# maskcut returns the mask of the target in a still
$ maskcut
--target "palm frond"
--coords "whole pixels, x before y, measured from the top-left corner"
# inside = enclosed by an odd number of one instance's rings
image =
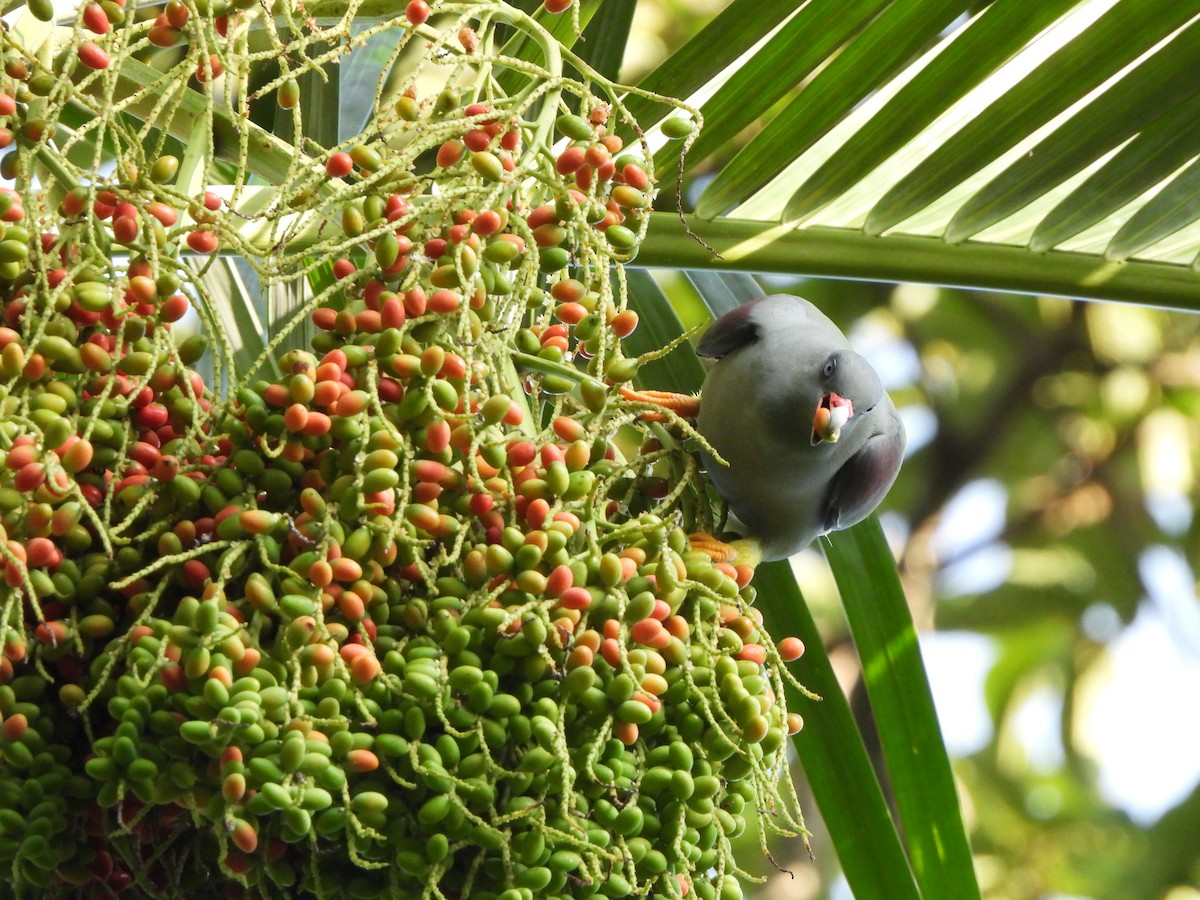
[[[1116,0],[969,3],[965,0],[902,0],[833,5],[816,0],[801,6],[766,42],[736,45],[741,56],[705,86],[691,84],[672,58],[644,83],[692,87],[706,121],[685,167],[685,177],[700,175],[714,153],[758,129],[699,193],[690,227],[722,253],[723,261],[693,253],[684,263],[747,271],[778,270],[776,240],[789,250],[792,272],[969,285],[1192,307],[1199,283],[1200,207],[1193,188],[1200,171],[1188,166],[1200,155],[1196,69],[1200,55],[1200,0]],[[638,263],[656,265],[679,249],[679,232],[663,213]],[[675,144],[658,150],[659,171],[669,171]],[[716,21],[691,42],[700,48],[715,38]]]

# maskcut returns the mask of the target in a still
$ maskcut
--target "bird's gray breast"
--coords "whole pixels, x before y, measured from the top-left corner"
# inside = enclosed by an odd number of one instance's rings
[[[732,511],[763,544],[766,559],[784,558],[813,540],[822,530],[821,506],[825,487],[821,480],[804,474],[813,470],[814,450],[810,443],[811,415],[818,398],[802,406],[787,397],[794,396],[795,385],[778,358],[753,345],[721,359],[708,374],[702,397],[697,427],[728,465],[724,465],[704,453],[704,461],[712,481]]]

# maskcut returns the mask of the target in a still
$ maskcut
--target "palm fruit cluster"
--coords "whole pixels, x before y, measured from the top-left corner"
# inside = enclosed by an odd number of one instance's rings
[[[16,896],[199,896],[371,898],[740,897],[743,877],[730,845],[755,813],[768,831],[804,833],[786,771],[785,738],[801,721],[782,707],[784,664],[803,648],[764,633],[745,574],[691,549],[686,533],[712,523],[713,499],[698,476],[686,422],[650,423],[618,391],[639,368],[620,346],[637,325],[620,269],[636,252],[654,190],[653,169],[613,89],[575,60],[584,80],[529,65],[524,89],[479,91],[463,76],[500,63],[492,30],[499,21],[544,44],[549,68],[560,55],[537,21],[501,3],[410,5],[377,27],[397,30],[397,54],[417,50],[410,77],[379,96],[372,132],[330,149],[300,144],[267,196],[184,188],[183,175],[272,170],[270,141],[250,133],[250,154],[183,167],[167,141],[185,91],[219,124],[228,81],[248,67],[247,35],[262,9],[172,0],[156,18],[129,17],[119,3],[87,3],[59,33],[31,26],[47,11],[29,6],[26,32],[58,43],[5,47],[0,168],[17,186],[0,196],[0,555],[0,860]],[[306,283],[311,299],[298,317],[314,330],[308,349],[269,349],[279,374],[240,374],[194,260],[219,250],[246,254],[265,285]],[[148,47],[183,49],[161,102],[138,105],[145,129],[120,128],[105,98],[141,96],[129,82]],[[252,99],[296,110],[299,72],[285,68],[335,30],[298,20]],[[114,166],[80,152],[92,127],[119,148]],[[426,65],[456,59],[441,88],[421,92]],[[82,104],[100,124],[63,129]],[[663,131],[682,136],[692,125],[674,118]],[[194,312],[202,332],[177,334]]]

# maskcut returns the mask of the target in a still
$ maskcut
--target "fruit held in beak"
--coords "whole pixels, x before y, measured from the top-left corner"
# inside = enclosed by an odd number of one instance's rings
[[[842,428],[853,415],[853,404],[851,400],[832,392],[823,396],[814,416],[811,442],[814,446],[821,442],[835,443],[839,440]]]

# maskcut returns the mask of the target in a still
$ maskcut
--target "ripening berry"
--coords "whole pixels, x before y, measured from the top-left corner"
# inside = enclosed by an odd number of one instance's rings
[[[610,325],[614,333],[620,338],[628,337],[636,328],[639,320],[636,312],[632,310],[623,310],[615,315],[611,321]]]
[[[168,0],[164,10],[163,14],[170,25],[175,28],[181,29],[186,25],[189,18],[189,11],[187,5],[181,0]]]
[[[232,824],[229,828],[231,841],[241,850],[246,853],[253,853],[258,844],[258,834],[253,825],[243,819],[234,819]]]
[[[454,165],[462,158],[463,152],[463,145],[457,141],[446,141],[440,146],[436,156],[436,162],[439,167],[446,168]]]
[[[84,9],[82,17],[83,24],[86,28],[94,33],[102,35],[107,34],[110,28],[110,23],[108,17],[100,5],[96,3],[89,3]]]
[[[481,151],[486,149],[490,146],[492,138],[490,134],[485,130],[481,129],[477,129],[466,133],[463,137],[463,141],[467,148],[473,152]]]
[[[488,237],[496,233],[503,225],[503,219],[500,213],[494,210],[486,210],[478,215],[471,223],[471,231],[476,234],[482,237]]]
[[[178,220],[178,213],[165,203],[158,201],[153,201],[146,206],[146,212],[160,222],[163,226],[168,227],[175,225]]]
[[[224,71],[223,64],[215,54],[210,54],[207,61],[201,63],[197,66],[196,75],[196,80],[202,83],[215,80],[221,77]]]
[[[786,662],[790,662],[799,658],[803,655],[805,648],[803,643],[798,637],[790,636],[779,641],[777,646],[781,658]]]
[[[331,177],[343,177],[349,174],[353,168],[353,161],[349,153],[339,151],[331,154],[327,161],[325,166],[327,174]]]
[[[187,236],[186,241],[188,245],[194,252],[204,254],[211,253],[217,249],[218,243],[218,239],[215,233],[210,230],[205,229],[201,229],[190,232]]]
[[[127,245],[133,242],[137,238],[139,230],[139,225],[136,218],[132,216],[125,215],[114,218],[112,225],[113,235],[117,243]]]
[[[67,472],[75,474],[85,469],[90,465],[94,451],[90,441],[83,439],[78,439],[63,453],[62,462]],[[93,344],[84,346],[96,346]]]
[[[107,68],[111,61],[107,53],[95,43],[89,41],[82,44],[78,49],[77,54],[81,63],[92,70],[102,70]]]
[[[298,83],[293,79],[289,79],[282,84],[277,93],[277,102],[280,107],[284,109],[292,109],[299,103],[300,95],[300,89]]]
[[[624,183],[638,190],[645,190],[649,183],[649,179],[647,174],[643,168],[635,163],[628,163],[621,169],[621,177]]]
[[[585,161],[586,151],[580,147],[571,146],[565,149],[559,156],[556,161],[556,169],[561,175],[565,175],[573,173],[577,171],[585,165]]]
[[[423,24],[427,21],[431,13],[429,5],[423,0],[413,0],[407,5],[405,14],[409,22],[415,26]]]
[[[155,20],[155,24],[150,29],[147,36],[150,43],[156,47],[167,48],[175,46],[182,38],[181,32],[177,29],[170,26],[164,16],[160,14]]]

